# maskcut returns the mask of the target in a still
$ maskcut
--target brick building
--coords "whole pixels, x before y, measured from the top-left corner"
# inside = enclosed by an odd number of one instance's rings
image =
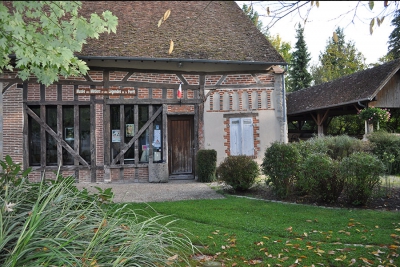
[[[32,167],[31,180],[40,180],[43,175],[50,179],[59,168],[63,176],[74,175],[79,182],[166,182],[170,179],[181,178],[193,179],[196,175],[195,159],[198,149],[217,149],[218,163],[229,155],[247,154],[260,162],[267,146],[275,140],[287,142],[286,112],[283,70],[279,66],[286,65],[283,59],[251,22],[234,1],[215,1],[132,1],[126,2],[96,1],[83,3],[80,13],[87,15],[109,10],[118,17],[119,22],[116,34],[102,34],[99,39],[89,40],[77,57],[86,61],[91,71],[84,77],[61,77],[57,83],[47,87],[38,83],[34,77],[22,82],[14,72],[4,72],[0,79],[2,120],[2,154],[10,156],[25,167]],[[168,8],[172,12],[167,21],[158,27],[157,22]],[[170,39],[174,39],[175,47],[172,53],[168,53]],[[182,98],[176,95],[182,90]]]

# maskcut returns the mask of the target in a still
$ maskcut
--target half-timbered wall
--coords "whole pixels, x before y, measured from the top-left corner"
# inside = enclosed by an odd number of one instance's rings
[[[254,137],[254,158],[260,158],[265,144],[264,133],[268,136],[267,140],[279,140],[280,125],[278,121],[276,111],[282,108],[276,98],[279,93],[276,88],[275,74],[271,72],[257,74],[253,73],[237,74],[174,73],[155,71],[143,71],[103,69],[93,69],[84,77],[61,79],[55,84],[47,87],[36,82],[33,77],[28,83],[21,84],[13,72],[8,72],[0,80],[3,84],[3,106],[4,118],[3,123],[4,155],[9,155],[17,162],[22,162],[24,167],[33,167],[29,179],[39,181],[42,177],[55,178],[54,172],[60,168],[61,174],[65,176],[74,175],[79,182],[148,182],[155,164],[165,164],[168,159],[167,116],[183,115],[193,116],[194,134],[194,151],[204,148],[216,148],[220,159],[229,155],[229,118],[248,116],[252,118]],[[149,143],[151,144],[156,121],[162,122],[162,160],[153,161],[153,148],[150,144],[147,159],[143,162],[143,147],[139,144],[141,136],[148,131]],[[134,114],[134,133],[129,140],[125,138],[125,111],[128,106]],[[118,125],[121,136],[118,149],[112,153],[113,143],[112,125]],[[32,139],[40,144],[38,157],[32,160]],[[66,110],[73,113],[72,126],[66,127],[65,116]],[[146,119],[139,128],[139,116],[143,109],[147,112]],[[90,111],[90,118],[84,118],[81,113],[82,109]],[[181,85],[184,97],[177,99],[177,91]],[[84,142],[81,136],[85,126],[88,130]],[[129,158],[125,160],[125,154],[131,150]],[[69,157],[69,164],[64,164],[66,157]],[[36,131],[36,135],[32,137],[32,131]],[[68,132],[73,137],[66,138]],[[112,116],[116,111],[119,117]],[[52,144],[48,139],[55,139]]]

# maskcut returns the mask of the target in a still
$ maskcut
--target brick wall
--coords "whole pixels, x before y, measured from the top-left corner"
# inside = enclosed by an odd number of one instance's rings
[[[4,146],[3,151],[3,156],[10,155],[14,162],[22,163],[23,161],[23,114],[22,93],[22,89],[17,89],[15,85],[11,87],[4,93],[3,98],[3,142]]]

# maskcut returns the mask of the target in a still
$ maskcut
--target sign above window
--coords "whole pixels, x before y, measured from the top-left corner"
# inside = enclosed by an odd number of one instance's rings
[[[130,87],[131,88],[123,88],[119,89],[113,88],[79,88],[75,90],[75,94],[78,95],[128,95],[132,96],[136,95],[136,91],[134,88]]]

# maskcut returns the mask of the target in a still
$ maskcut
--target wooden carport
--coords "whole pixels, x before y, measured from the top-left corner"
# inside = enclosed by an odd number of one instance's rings
[[[288,123],[291,123],[298,128],[294,131],[289,129],[289,141],[292,134],[299,136],[303,133],[302,127],[306,121],[314,121],[318,127],[318,136],[324,135],[331,119],[336,116],[356,114],[361,109],[372,106],[376,107],[393,109],[400,108],[400,59],[390,62],[349,75],[343,77],[333,81],[303,89],[298,91],[287,94],[287,113]],[[369,131],[366,123],[366,134]]]

